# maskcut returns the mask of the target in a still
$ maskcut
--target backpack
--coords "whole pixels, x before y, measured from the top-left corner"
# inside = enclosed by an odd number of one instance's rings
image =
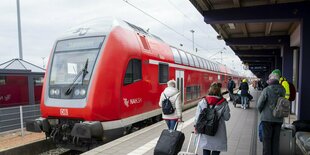
[[[294,101],[296,97],[296,89],[294,85],[290,82],[285,79],[285,81],[284,79],[281,83],[282,86],[282,82],[286,81],[286,83],[287,81],[289,85],[290,95],[288,100],[290,101]]]
[[[166,98],[168,97],[164,94],[165,98],[162,102],[162,108],[163,114],[167,115],[172,114],[173,114],[175,110],[172,105],[171,101],[170,100],[169,101],[170,97]]]
[[[220,118],[217,117],[217,112],[215,108],[215,105],[212,106],[212,109],[208,103],[207,106],[207,107],[203,109],[198,118],[197,122],[195,126],[198,133],[205,134],[210,136],[214,136],[216,134],[218,127]]]
[[[273,110],[273,116],[278,118],[287,117],[289,115],[290,111],[290,103],[288,99],[287,101],[287,99],[283,97],[279,97],[277,101],[277,103],[274,109]]]
[[[296,90],[294,85],[290,82],[287,83],[289,83],[290,95],[288,100],[290,101],[294,101],[296,97]]]

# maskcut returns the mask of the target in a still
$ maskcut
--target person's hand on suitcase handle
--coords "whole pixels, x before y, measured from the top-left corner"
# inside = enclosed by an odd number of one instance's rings
[[[177,121],[180,122],[184,122],[182,119],[182,117],[179,117]]]

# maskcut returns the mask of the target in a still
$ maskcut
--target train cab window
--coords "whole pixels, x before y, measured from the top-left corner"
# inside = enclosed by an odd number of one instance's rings
[[[194,60],[195,64],[195,66],[199,68],[200,66],[200,65],[196,56],[193,55]]]
[[[182,61],[182,62],[184,65],[188,65],[188,60],[186,56],[185,52],[181,51],[179,51]]]
[[[169,68],[168,64],[166,64],[160,63],[159,66],[159,83],[166,83],[168,80],[169,75],[169,71],[168,68]]]
[[[0,85],[5,85],[6,83],[6,77],[4,76],[0,76]]]
[[[142,77],[141,60],[135,59],[131,59],[128,64],[124,80],[124,85],[127,85],[142,79]]]
[[[191,54],[187,53],[185,54],[187,55],[189,62],[190,66],[195,66],[193,58]]]
[[[173,48],[171,48],[174,58],[174,62],[177,63],[181,64],[182,62],[181,63],[181,58],[177,49]]]

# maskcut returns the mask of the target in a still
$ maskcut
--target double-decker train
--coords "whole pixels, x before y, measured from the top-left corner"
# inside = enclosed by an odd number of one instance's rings
[[[147,119],[160,118],[161,110],[158,104],[160,95],[166,86],[166,82],[171,79],[176,79],[184,109],[195,106],[200,98],[206,94],[211,82],[221,82],[225,89],[229,75],[239,84],[241,77],[235,72],[218,63],[213,62],[168,45],[158,37],[147,32],[141,28],[125,21],[113,19],[91,21],[71,29],[62,37],[56,41],[51,54],[44,80],[41,103],[41,109],[42,117],[26,123],[27,130],[35,132],[45,132],[48,137],[64,145],[90,146],[98,141],[104,141],[124,134],[133,125]]]

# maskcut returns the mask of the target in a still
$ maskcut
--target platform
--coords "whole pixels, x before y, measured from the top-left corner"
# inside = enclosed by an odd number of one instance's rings
[[[256,136],[257,128],[257,118],[256,101],[260,92],[252,89],[251,92],[254,98],[250,104],[250,108],[245,110],[240,108],[240,104],[235,108],[231,102],[229,104],[231,111],[231,116],[230,120],[226,122],[228,141],[228,151],[220,153],[223,155],[243,155],[256,154],[256,146],[257,140]],[[155,145],[160,135],[161,131],[167,127],[164,121],[159,122],[136,132],[123,137],[84,153],[83,155],[122,155],[153,155]],[[185,139],[182,150],[185,151],[188,143],[191,131],[193,131],[193,124],[196,107],[188,110],[183,113],[183,118],[184,122],[182,131],[185,135]],[[202,154],[202,149],[199,149],[198,154]],[[179,128],[183,126],[180,124]],[[193,150],[193,146],[190,148]]]

